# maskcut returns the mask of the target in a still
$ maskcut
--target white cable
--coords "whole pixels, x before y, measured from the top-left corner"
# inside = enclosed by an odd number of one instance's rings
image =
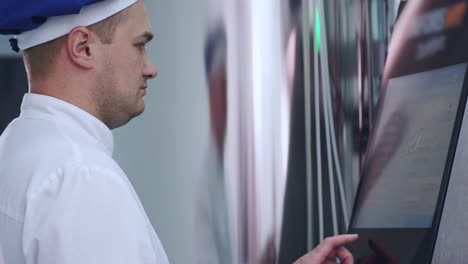
[[[332,215],[333,231],[333,235],[338,235],[337,206],[336,208],[335,193],[334,173],[333,171],[332,160],[331,151],[332,153],[331,145],[330,140],[331,142],[330,135],[330,122],[329,118],[330,114],[328,108],[328,101],[326,97],[329,93],[328,88],[330,88],[325,85],[322,93],[323,103],[323,107],[325,118],[326,140],[327,151],[328,173],[329,179],[330,199]]]
[[[323,58],[322,68],[325,72],[323,79],[325,83],[326,96],[327,100],[327,111],[323,111],[328,114],[325,118],[330,121],[331,127],[331,137],[333,158],[336,167],[337,173],[338,186],[340,195],[340,200],[342,204],[342,211],[346,230],[348,227],[349,222],[348,205],[345,196],[344,186],[343,182],[344,182],[340,163],[337,152],[335,128],[334,126],[333,113],[331,105],[331,96],[330,89],[331,89],[328,64],[329,66],[328,55],[328,47],[327,43],[325,23],[321,23],[321,30],[323,33],[322,38],[322,47],[323,53],[322,60]],[[323,5],[320,5],[319,13],[321,17],[324,17],[324,10]]]
[[[308,26],[310,25],[307,12],[309,5],[307,0],[303,0],[302,30],[303,42],[304,86],[305,94],[304,103],[305,119],[304,121],[306,126],[305,130],[306,144],[306,177],[307,199],[306,209],[307,211],[307,248],[309,252],[314,248],[313,233],[313,199],[312,162],[312,153],[311,146],[312,142],[311,135],[312,128],[311,127],[311,84],[310,75],[304,73],[310,72],[310,56],[305,56],[305,54],[309,54],[310,50],[310,43],[307,36],[309,35]]]
[[[320,101],[319,98],[320,88],[319,84],[318,63],[318,57],[319,55],[317,51],[316,41],[314,37],[314,47],[313,51],[314,55],[314,90],[315,106],[316,140],[316,150],[317,172],[317,192],[319,221],[319,241],[323,241],[324,237],[324,231],[323,199],[322,186],[321,149],[321,144],[320,121],[320,110],[319,105]],[[313,26],[315,33],[315,18]],[[304,73],[307,74],[307,72]]]
[[[334,170],[333,170],[331,153],[332,151],[330,141],[330,121],[329,117],[330,115],[328,107],[328,102],[327,98],[330,93],[331,88],[329,83],[329,79],[328,64],[325,64],[325,60],[328,56],[327,50],[324,50],[320,57],[321,63],[321,67],[324,74],[322,74],[322,79],[324,83],[322,91],[324,120],[325,120],[325,127],[327,154],[328,172],[330,195],[330,202],[332,215],[332,219],[333,235],[338,235],[337,207],[336,205],[335,196]],[[326,45],[325,23],[325,19],[323,9],[323,4],[321,1],[319,9],[319,18],[321,21],[321,30],[323,33],[322,37],[324,45]]]

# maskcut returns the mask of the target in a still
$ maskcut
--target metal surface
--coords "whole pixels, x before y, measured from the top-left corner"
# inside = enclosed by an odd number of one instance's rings
[[[304,73],[305,104],[304,108],[305,150],[291,143],[289,152],[295,159],[289,160],[280,251],[279,257],[280,263],[288,263],[310,250],[326,237],[346,232],[355,193],[359,178],[362,159],[367,143],[367,138],[372,127],[373,112],[378,100],[389,38],[393,27],[397,1],[303,1],[303,43]],[[303,221],[301,211],[307,211],[307,221]],[[297,166],[303,166],[303,171],[298,170]],[[306,203],[297,200],[307,198]],[[304,166],[300,160],[306,158]]]
[[[288,0],[263,1],[239,0],[205,1],[206,24],[205,49],[216,49],[209,44],[213,29],[222,29],[226,36],[225,73],[225,107],[223,135],[219,141],[217,125],[213,121],[218,115],[212,113],[220,110],[211,102],[214,95],[209,92],[210,130],[214,146],[212,152],[211,167],[217,167],[223,177],[208,177],[208,181],[223,182],[217,191],[206,190],[225,198],[225,202],[211,207],[210,218],[226,219],[225,224],[212,227],[205,223],[202,233],[211,232],[211,240],[216,241],[219,233],[229,233],[229,250],[224,247],[214,247],[215,243],[200,243],[207,237],[198,236],[199,252],[212,252],[219,263],[291,263],[319,243],[324,237],[345,232],[359,176],[360,164],[371,125],[372,111],[377,102],[388,40],[393,24],[395,2],[379,1],[336,1]],[[212,90],[214,75],[210,76],[209,66],[207,70],[207,90]],[[216,197],[204,197],[205,202]],[[210,60],[205,55],[205,64]],[[218,251],[228,250],[229,254]]]
[[[394,6],[386,1],[315,1],[315,22],[312,28],[312,36],[318,47],[312,50],[313,56],[317,58],[316,63],[313,67],[318,69],[315,73],[317,95],[321,94],[321,99],[316,102],[321,104],[320,117],[315,119],[317,130],[323,133],[321,137],[317,137],[315,144],[319,146],[319,140],[325,143],[316,151],[317,167],[321,163],[325,170],[316,172],[315,177],[322,178],[329,190],[323,193],[323,205],[329,213],[317,213],[313,214],[324,218],[322,226],[318,225],[318,234],[315,238],[314,246],[328,236],[345,232],[349,221],[349,217],[359,176],[362,159],[367,143],[367,138],[371,129],[373,113],[378,98],[388,42],[387,37],[390,33],[393,22],[393,16],[389,15]]]
[[[201,56],[204,60],[207,101],[208,138],[205,162],[200,165],[203,177],[197,182],[196,211],[197,224],[195,242],[198,263],[291,263],[316,245],[326,236],[345,232],[359,175],[360,164],[371,125],[373,107],[377,102],[388,43],[392,30],[397,1],[347,0],[205,0],[200,2],[201,8],[189,12],[202,12],[205,33],[200,54],[179,54],[183,59],[175,60],[171,55],[163,58],[176,64],[197,61]],[[184,25],[182,34],[176,30],[165,36],[179,36],[172,45],[198,40],[187,32],[197,32],[197,25]],[[147,157],[153,156],[156,145],[140,144],[150,146]],[[152,194],[154,190],[146,180],[142,184]],[[135,146],[133,133],[128,145]],[[158,24],[178,23],[175,19]],[[154,196],[148,195],[147,201],[153,202]],[[174,156],[175,164],[179,164],[179,157]],[[177,74],[184,67],[176,66]],[[134,175],[145,174],[135,170]],[[131,163],[132,159],[121,157]]]

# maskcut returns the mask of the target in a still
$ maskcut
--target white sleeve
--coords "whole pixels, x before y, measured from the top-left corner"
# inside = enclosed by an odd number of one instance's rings
[[[156,257],[147,228],[147,224],[137,204],[120,176],[109,170],[97,168],[76,167],[63,169],[27,197],[27,204],[23,237],[23,250],[28,264],[103,264],[107,263],[118,264],[133,264],[156,263]]]

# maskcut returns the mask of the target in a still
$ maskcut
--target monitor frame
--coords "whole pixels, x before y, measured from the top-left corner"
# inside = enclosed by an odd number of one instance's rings
[[[380,252],[374,255],[375,259],[382,259],[377,263],[386,262],[391,263],[396,260],[397,263],[405,263],[396,259],[392,259],[392,254],[401,255],[409,247],[414,247],[415,242],[422,241],[416,250],[413,255],[409,255],[408,258],[418,259],[418,263],[431,263],[443,210],[456,150],[461,127],[467,101],[468,89],[468,63],[462,63],[466,65],[462,87],[460,93],[460,97],[455,115],[454,124],[452,129],[450,141],[438,195],[431,227],[427,228],[358,228],[354,227],[356,219],[356,212],[359,198],[363,193],[362,187],[366,174],[366,166],[369,160],[369,151],[371,144],[376,144],[374,130],[371,134],[364,160],[360,179],[354,202],[348,233],[356,233],[360,235],[359,241],[349,247],[351,251],[357,258],[366,256],[366,251],[370,253],[369,246]],[[381,120],[380,118],[388,86],[389,81],[380,96],[375,119],[375,124]],[[438,69],[456,65],[461,63],[452,65],[447,65],[437,68],[395,77],[396,78]],[[378,242],[368,246],[371,236],[385,242],[383,246]],[[384,246],[389,246],[389,249],[385,249]]]

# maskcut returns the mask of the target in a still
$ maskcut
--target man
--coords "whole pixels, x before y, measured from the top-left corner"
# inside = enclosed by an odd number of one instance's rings
[[[5,263],[63,264],[74,263],[169,263],[166,254],[133,188],[124,173],[112,158],[113,144],[111,129],[121,126],[144,111],[145,105],[142,97],[146,94],[147,81],[157,76],[157,71],[146,54],[145,46],[153,37],[142,0],[58,0],[26,1],[8,0],[0,14],[0,34],[20,34],[11,41],[13,49],[22,49],[28,77],[30,92],[24,96],[20,116],[9,125],[0,138],[0,244]],[[342,246],[355,240],[356,236],[348,235],[328,239],[315,250],[300,259],[297,263],[322,263],[328,258],[338,257],[352,264],[352,256]]]

